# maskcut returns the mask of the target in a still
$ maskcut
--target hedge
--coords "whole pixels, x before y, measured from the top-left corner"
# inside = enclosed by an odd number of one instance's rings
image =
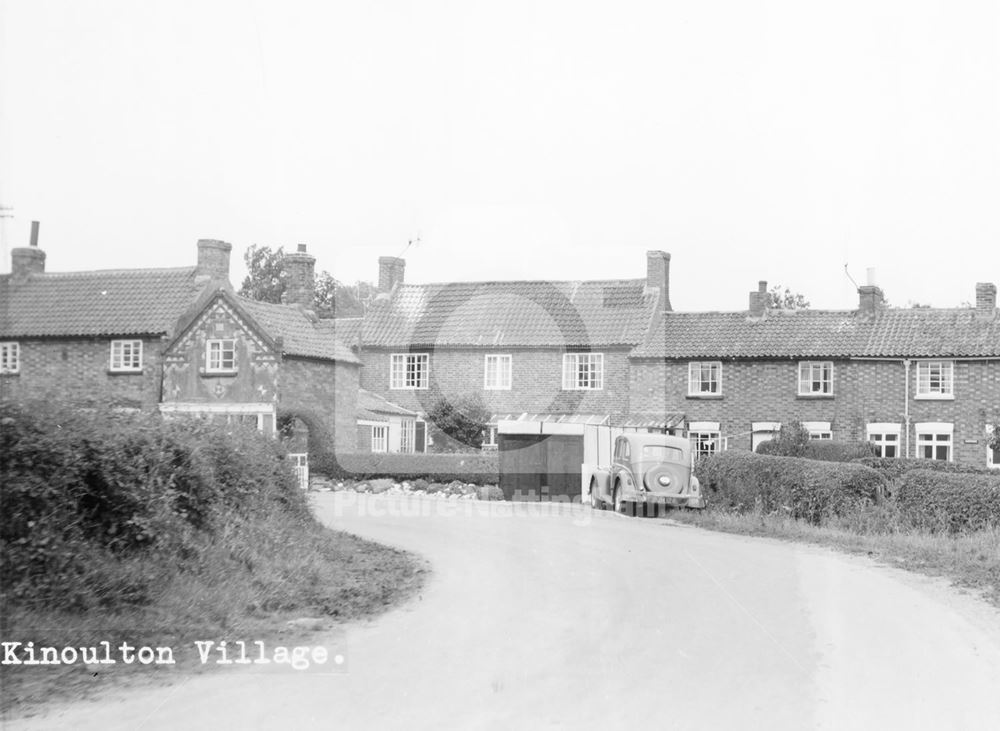
[[[497,484],[499,480],[498,452],[478,452],[474,453],[346,453],[335,454],[327,453],[310,456],[310,471],[335,479],[362,479],[389,478],[397,481],[423,479],[433,482],[450,482],[454,480],[478,484]]]
[[[906,473],[913,470],[932,470],[940,472],[972,474],[994,474],[998,471],[982,467],[976,467],[959,463],[925,459],[909,458],[873,458],[854,459],[856,463],[871,467],[881,472],[890,480],[897,480]]]
[[[827,462],[793,457],[778,457],[737,450],[731,450],[702,458],[697,464],[696,473],[710,505],[747,512],[759,509],[766,513],[782,512],[818,525],[831,516],[845,514],[863,505],[877,502],[886,482],[876,470],[860,465]]]
[[[0,405],[0,504],[1,583],[15,600],[80,608],[117,602],[146,603],[156,585],[156,577],[146,572],[129,573],[128,566],[139,559],[174,565],[196,554],[195,546],[213,539],[219,526],[229,519],[281,511],[300,521],[311,520],[308,504],[278,443],[252,430],[232,429],[198,420],[165,421],[157,414],[126,414],[94,409],[84,411],[36,406],[29,408]]]
[[[979,530],[991,526],[1000,526],[1000,476],[986,474],[958,473],[927,469],[913,469],[903,474],[895,497],[905,521],[917,528],[955,532]]]
[[[819,440],[811,440],[797,447],[794,452],[786,451],[787,447],[780,440],[772,440],[762,443],[757,450],[758,454],[777,456],[793,456],[816,460],[834,462],[849,462],[872,457],[873,453],[870,443],[866,442]]]

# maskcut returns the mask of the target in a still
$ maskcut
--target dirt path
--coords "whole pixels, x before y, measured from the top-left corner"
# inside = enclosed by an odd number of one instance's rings
[[[865,560],[778,542],[725,535],[576,508],[562,513],[535,506],[323,494],[317,501],[318,514],[331,525],[423,554],[435,572],[421,597],[372,621],[351,625],[344,635],[315,638],[342,653],[346,663],[327,674],[231,666],[163,688],[143,689],[54,709],[48,716],[11,723],[11,728],[374,728],[672,728],[865,729],[870,728],[993,729],[1000,715],[1000,613],[933,580],[873,566]]]

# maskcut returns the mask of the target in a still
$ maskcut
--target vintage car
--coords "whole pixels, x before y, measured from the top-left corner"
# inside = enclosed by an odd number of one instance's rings
[[[610,503],[618,513],[641,505],[702,508],[706,505],[701,493],[698,480],[693,474],[693,462],[691,444],[686,438],[662,434],[628,433],[617,437],[614,446],[610,467],[597,467],[591,470],[589,495],[592,508],[602,508]]]

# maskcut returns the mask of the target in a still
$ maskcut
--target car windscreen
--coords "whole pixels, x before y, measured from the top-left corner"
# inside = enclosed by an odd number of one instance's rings
[[[652,460],[682,464],[687,463],[683,452],[680,448],[661,445],[644,445],[642,448],[642,460]]]

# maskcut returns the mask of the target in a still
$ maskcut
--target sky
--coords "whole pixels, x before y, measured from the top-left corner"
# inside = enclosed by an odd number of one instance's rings
[[[9,248],[28,244],[31,220],[38,220],[49,271],[193,265],[200,237],[233,243],[233,280],[243,278],[242,254],[251,243],[291,249],[304,242],[322,269],[344,282],[376,279],[379,255],[406,256],[406,281],[642,278],[647,249],[671,252],[671,300],[676,310],[741,310],[759,279],[801,291],[816,308],[851,309],[870,266],[890,303],[948,307],[974,301],[976,281],[1000,282],[1000,5],[990,0],[958,2],[914,0],[628,2],[460,1],[304,2],[292,0],[0,0],[0,204],[14,209],[6,222],[0,271],[10,271]]]

